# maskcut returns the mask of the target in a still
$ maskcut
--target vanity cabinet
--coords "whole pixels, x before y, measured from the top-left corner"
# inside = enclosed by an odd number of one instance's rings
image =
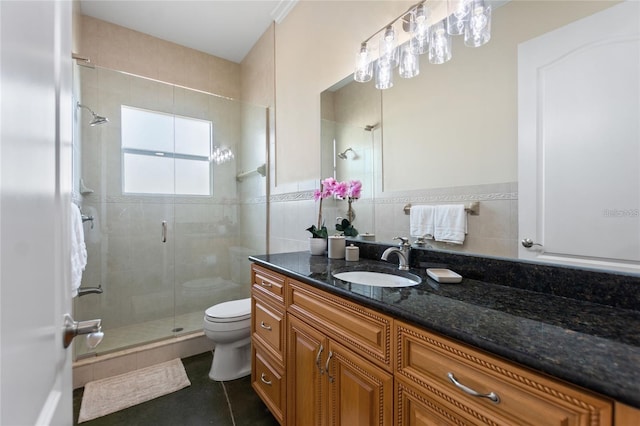
[[[253,387],[281,424],[294,426],[365,425],[456,425],[474,424],[501,425],[624,426],[635,425],[640,418],[638,410],[616,403],[608,399],[424,329],[259,266],[252,265],[252,338],[254,355],[252,377]]]
[[[366,341],[385,352],[391,330],[391,319],[376,314],[374,318],[369,318],[368,313],[356,305],[350,306],[334,296],[308,288],[305,284],[291,280],[287,283],[288,329],[287,372],[289,376],[287,392],[288,400],[287,425],[393,425],[393,374],[376,364],[386,364],[381,359],[376,362],[366,358],[378,358],[374,355],[347,348],[337,340],[357,342],[361,345]],[[350,311],[356,306],[359,312]],[[374,335],[376,343],[370,343]],[[390,357],[390,352],[382,358]]]
[[[430,419],[437,419],[442,423],[462,424],[521,425],[612,425],[612,403],[608,400],[535,372],[528,370],[451,340],[397,320],[394,327],[398,350],[395,375],[396,383],[396,419],[398,425],[422,425],[438,423]]]
[[[265,403],[280,424],[285,424],[286,405],[286,385],[285,350],[286,338],[284,293],[285,277],[256,265],[252,265],[251,274],[252,282],[251,299],[252,313],[251,318],[252,354],[252,374],[251,379],[252,387]]]

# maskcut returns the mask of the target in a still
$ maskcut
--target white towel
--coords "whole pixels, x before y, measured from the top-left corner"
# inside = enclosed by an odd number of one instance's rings
[[[462,203],[454,205],[442,205],[436,206],[435,213],[435,220],[434,239],[438,241],[456,244],[463,244],[467,230],[467,214]]]
[[[81,283],[82,275],[87,263],[87,254],[84,236],[83,224],[80,210],[78,206],[72,203],[70,217],[71,215],[71,289],[72,297],[76,297]]]
[[[413,237],[421,237],[429,239],[433,239],[433,236],[435,228],[435,206],[427,205],[419,205],[410,207],[410,235]]]

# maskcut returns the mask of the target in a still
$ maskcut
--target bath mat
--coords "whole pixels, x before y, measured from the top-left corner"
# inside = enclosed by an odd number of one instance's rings
[[[78,421],[80,423],[100,417],[176,391],[191,385],[180,358],[116,376],[90,382],[85,385]]]

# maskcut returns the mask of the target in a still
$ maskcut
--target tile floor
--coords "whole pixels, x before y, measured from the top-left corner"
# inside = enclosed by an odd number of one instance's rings
[[[176,425],[192,426],[204,425],[227,426],[274,426],[278,424],[264,404],[252,389],[249,377],[227,382],[216,382],[208,379],[208,372],[211,365],[212,353],[208,352],[182,360],[192,386],[173,393],[106,416],[82,423],[83,426],[114,426],[118,425],[137,426],[155,425],[153,426]],[[76,425],[82,398],[83,388],[75,390],[73,395],[74,425]]]

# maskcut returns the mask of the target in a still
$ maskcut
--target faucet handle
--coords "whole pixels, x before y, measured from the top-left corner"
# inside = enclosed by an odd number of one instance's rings
[[[401,241],[400,245],[403,246],[410,246],[409,239],[405,237],[398,236],[393,238],[395,240],[399,240]]]

